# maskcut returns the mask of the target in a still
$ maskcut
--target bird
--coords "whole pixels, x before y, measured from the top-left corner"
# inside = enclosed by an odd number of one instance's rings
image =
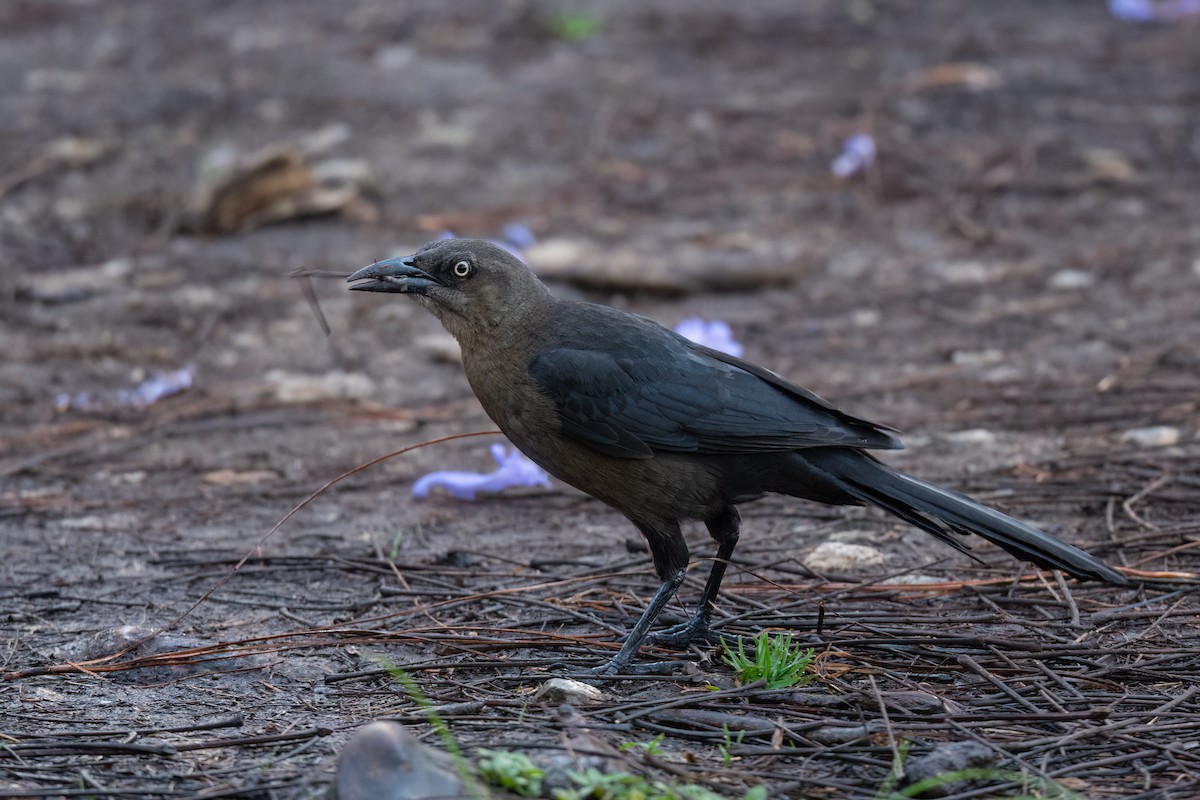
[[[870,452],[902,449],[897,430],[852,416],[771,370],[698,344],[643,316],[597,304],[556,297],[521,259],[492,243],[472,239],[442,239],[425,244],[414,255],[378,261],[347,277],[351,290],[405,294],[434,315],[459,344],[466,378],[486,413],[521,452],[552,475],[624,514],[645,538],[660,584],[614,657],[591,672],[602,677],[631,669],[657,618],[684,580],[690,555],[680,523],[701,520],[718,547],[696,610],[685,623],[653,635],[652,643],[673,648],[720,640],[712,625],[718,592],[742,529],[738,505],[774,493],[832,505],[874,505],[963,552],[970,550],[960,536],[975,533],[1023,560],[1082,579],[1126,585],[1126,577],[1100,559],[1041,530],[952,491],[891,468]]]

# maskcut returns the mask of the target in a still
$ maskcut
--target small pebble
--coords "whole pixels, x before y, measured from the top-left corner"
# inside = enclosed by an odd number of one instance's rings
[[[935,576],[920,574],[907,574],[890,577],[882,581],[883,584],[892,585],[916,585],[941,584],[946,582],[945,578]]]
[[[878,541],[882,538],[880,532],[868,529],[851,529],[851,530],[835,532],[829,535],[828,541],[838,543],[863,544],[869,545]]]
[[[400,724],[389,721],[377,721],[361,727],[345,746],[339,756],[336,775],[327,795],[328,800],[433,800],[437,798],[464,797],[471,796],[457,774],[449,757],[421,743]]]
[[[553,678],[540,685],[534,695],[535,701],[545,704],[556,705],[567,703],[573,706],[593,705],[604,701],[605,697],[603,693],[595,687],[575,680],[563,678]]]
[[[878,310],[869,308],[854,310],[850,316],[850,320],[853,325],[860,328],[873,327],[879,324],[882,319],[882,315]]]
[[[1180,441],[1181,433],[1179,429],[1171,426],[1155,426],[1128,430],[1121,436],[1122,440],[1132,442],[1143,447],[1159,447],[1175,445]]]
[[[978,367],[997,364],[1003,362],[1005,358],[1005,351],[995,348],[990,348],[978,351],[955,350],[951,354],[951,362],[956,365],[972,367]]]
[[[1055,273],[1051,278],[1049,284],[1051,288],[1063,290],[1078,289],[1089,287],[1095,283],[1093,273],[1081,270],[1067,269]]]
[[[885,561],[884,555],[877,549],[862,545],[829,541],[821,544],[803,561],[806,566],[820,573],[842,573],[859,571],[883,565]]]
[[[362,373],[336,370],[320,375],[294,373],[276,369],[269,371],[265,377],[266,382],[273,392],[277,400],[283,403],[306,403],[332,399],[364,399],[374,396],[377,390],[372,378]]]
[[[976,285],[988,283],[1002,277],[1003,270],[978,261],[963,261],[959,262],[936,262],[929,265],[928,269],[935,276],[950,284],[959,285]]]
[[[993,432],[980,428],[974,428],[955,432],[948,432],[941,435],[944,440],[955,444],[979,446],[986,446],[995,444],[997,437]]]

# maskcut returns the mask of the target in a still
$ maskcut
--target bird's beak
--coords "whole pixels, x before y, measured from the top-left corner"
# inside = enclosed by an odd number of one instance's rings
[[[354,272],[346,279],[353,284],[350,290],[380,292],[426,294],[429,287],[438,283],[432,276],[413,265],[413,256],[380,261]]]

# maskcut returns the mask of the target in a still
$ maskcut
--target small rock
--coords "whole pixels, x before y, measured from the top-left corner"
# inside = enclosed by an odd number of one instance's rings
[[[366,399],[376,394],[376,387],[371,378],[361,373],[349,373],[342,371],[334,371],[321,375],[311,375],[299,373],[292,373],[281,370],[271,370],[264,378],[278,401],[285,403],[306,403],[332,399]]]
[[[861,545],[829,541],[821,544],[804,560],[805,565],[820,573],[842,573],[859,571],[880,566],[885,562],[884,556],[878,549]]]
[[[927,270],[935,276],[950,284],[959,285],[977,285],[992,282],[1003,276],[1003,270],[977,261],[963,261],[959,262],[936,262],[929,265]]]
[[[204,473],[202,480],[206,483],[221,486],[242,486],[254,484],[264,481],[277,479],[279,475],[273,470],[253,470],[241,471],[230,469],[220,469]]]
[[[400,724],[389,721],[376,721],[360,728],[345,746],[339,756],[336,776],[327,793],[328,800],[433,800],[437,798],[466,797],[471,796],[458,774],[450,757],[421,743]]]
[[[858,544],[871,544],[880,540],[880,534],[875,531],[867,529],[851,529],[853,530],[841,531],[830,534],[828,538],[828,542]]]
[[[911,586],[941,584],[946,582],[945,578],[935,576],[920,574],[907,574],[903,575],[893,576],[882,581],[883,584],[894,585],[909,585]]]
[[[1006,364],[984,371],[980,376],[981,380],[988,383],[1003,383],[1017,381],[1023,377],[1021,371],[1017,366],[1010,364]]]
[[[603,702],[605,698],[603,693],[597,688],[585,683],[565,678],[553,678],[540,685],[534,695],[535,701],[546,704],[559,705],[566,703],[574,706],[591,705]]]
[[[1122,435],[1122,440],[1132,442],[1142,447],[1159,447],[1175,445],[1181,440],[1181,431],[1177,428],[1170,426],[1153,426],[1149,427],[1129,430]]]
[[[905,777],[911,784],[946,773],[988,766],[996,760],[997,756],[993,750],[973,740],[938,744],[930,753],[908,759],[904,766]],[[968,781],[952,781],[931,787],[922,794],[930,796],[944,796],[964,790],[968,786]]]
[[[1065,290],[1085,288],[1094,284],[1094,277],[1092,273],[1083,270],[1067,269],[1055,273],[1051,278],[1049,284],[1051,288]]]
[[[379,50],[374,59],[375,66],[383,72],[398,72],[407,68],[417,60],[418,54],[414,48],[403,45],[392,45]]]
[[[951,362],[956,365],[971,367],[979,367],[993,365],[1003,362],[1005,358],[1005,351],[995,348],[989,348],[984,350],[974,351],[956,350],[951,353]]]
[[[944,440],[956,444],[979,446],[987,446],[994,445],[997,439],[996,435],[991,431],[980,428],[975,428],[954,432],[948,432],[941,435]]]
[[[1098,182],[1111,183],[1126,183],[1132,181],[1136,176],[1136,170],[1131,161],[1123,154],[1118,151],[1108,148],[1095,147],[1086,149],[1082,154],[1082,158],[1089,177]]]
[[[871,308],[865,308],[853,311],[850,316],[850,320],[853,325],[860,328],[873,327],[879,324],[882,319],[882,315],[878,310]]]

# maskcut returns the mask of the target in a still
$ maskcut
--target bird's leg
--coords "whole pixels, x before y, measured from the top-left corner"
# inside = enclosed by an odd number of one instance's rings
[[[663,580],[658,589],[640,618],[628,635],[617,654],[613,659],[600,667],[593,669],[592,673],[598,675],[609,675],[628,671],[650,627],[674,594],[679,585],[683,582],[685,571],[681,569],[670,580]]]
[[[705,521],[711,536],[718,542],[718,550],[703,592],[698,609],[689,621],[652,636],[653,644],[682,649],[695,642],[713,643],[720,640],[720,635],[713,631],[710,626],[717,596],[727,567],[740,535],[740,515],[735,506],[724,507],[720,515]]]
[[[635,524],[645,537],[650,548],[657,573],[661,580],[658,590],[612,660],[590,672],[596,675],[611,675],[628,670],[650,628],[685,578],[688,558],[688,549],[677,522],[673,521],[652,525],[633,520]]]

